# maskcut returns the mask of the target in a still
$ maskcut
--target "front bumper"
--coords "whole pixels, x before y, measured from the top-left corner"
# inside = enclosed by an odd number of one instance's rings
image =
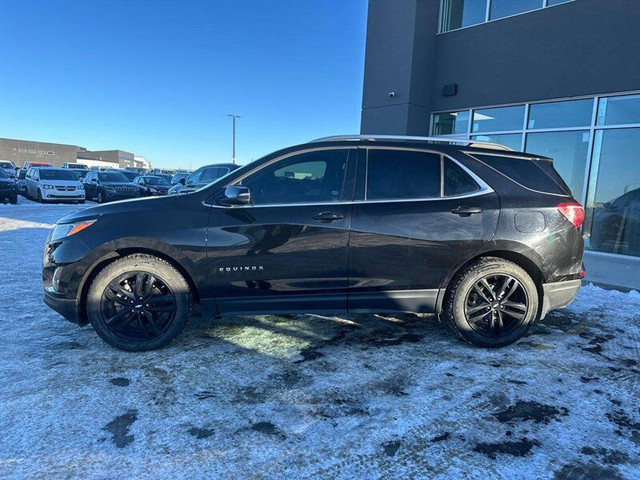
[[[43,200],[57,200],[80,201],[85,200],[85,194],[84,190],[63,191],[55,189],[49,190],[43,190],[42,196]]]
[[[18,195],[17,194],[17,188],[12,188],[6,189],[2,188],[4,189],[0,189],[0,202],[5,199],[9,199],[13,198]]]
[[[125,200],[132,199],[140,197],[139,196],[138,192],[123,192],[115,191],[117,192],[109,191],[104,191],[103,195],[104,195],[105,200],[110,201]]]
[[[52,287],[49,287],[44,290],[44,303],[60,314],[66,319],[71,322],[82,326],[87,322],[81,322],[80,318],[78,305],[74,299],[65,298],[55,293]]]
[[[541,318],[544,318],[549,311],[566,307],[574,300],[582,284],[582,279],[571,280],[552,283],[542,284],[543,290],[543,298]]]

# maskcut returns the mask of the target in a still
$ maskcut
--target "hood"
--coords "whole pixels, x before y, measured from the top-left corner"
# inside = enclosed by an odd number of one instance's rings
[[[56,223],[69,223],[98,218],[103,215],[107,215],[129,213],[144,215],[146,210],[169,209],[173,207],[174,203],[183,200],[177,196],[163,196],[161,197],[146,197],[117,201],[99,205],[92,207],[83,209],[60,218]]]
[[[2,177],[1,179],[0,177],[0,184],[15,184],[14,180],[10,179],[11,178],[6,178]]]

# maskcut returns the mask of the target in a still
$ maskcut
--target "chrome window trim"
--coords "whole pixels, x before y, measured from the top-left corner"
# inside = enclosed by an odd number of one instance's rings
[[[237,185],[251,174],[277,162],[296,155],[306,153],[313,151],[332,150],[341,150],[346,149],[351,150],[366,149],[368,154],[368,150],[372,149],[381,150],[395,150],[412,151],[435,154],[441,156],[441,163],[445,157],[453,162],[473,179],[480,186],[479,190],[466,194],[451,196],[429,197],[398,199],[370,200],[366,200],[366,177],[365,180],[365,199],[353,201],[319,202],[279,204],[248,205],[232,206],[225,206],[207,203],[206,200],[201,203],[205,206],[225,209],[279,207],[317,206],[338,205],[349,205],[375,203],[387,203],[435,201],[470,198],[490,193],[494,193],[494,189],[472,171],[451,156],[435,150],[409,147],[375,146],[335,146],[333,147],[318,147],[291,152],[282,156],[278,157],[259,167],[253,169],[234,181],[226,184],[221,188],[226,188],[233,185]],[[368,156],[366,166],[368,170]],[[441,179],[442,181],[442,168],[441,170]],[[441,181],[441,190],[443,184]]]

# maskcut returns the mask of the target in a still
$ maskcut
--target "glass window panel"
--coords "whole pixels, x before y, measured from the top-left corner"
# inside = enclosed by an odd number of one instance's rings
[[[465,172],[457,165],[449,159],[445,159],[444,163],[443,186],[445,196],[454,196],[466,194],[474,192],[480,189],[479,185]]]
[[[252,203],[257,204],[325,203],[339,201],[343,185],[348,150],[325,150],[300,154],[263,168],[241,182],[250,189]]]
[[[467,134],[468,130],[470,114],[468,110],[460,112],[443,113],[434,115],[433,135],[463,134]]]
[[[441,31],[444,32],[451,30],[481,23],[486,20],[486,10],[487,0],[443,0],[441,4]]]
[[[518,133],[519,134],[509,134],[487,135],[476,135],[470,138],[480,141],[499,143],[517,151],[521,150],[522,135]]]
[[[523,104],[518,106],[506,107],[475,110],[473,114],[473,132],[489,132],[509,130],[522,130],[525,108]]]
[[[601,130],[596,132],[594,143],[592,170],[587,201],[587,221],[584,228],[587,248],[597,251],[640,256],[640,127],[629,129]]]
[[[491,20],[505,17],[537,9],[542,8],[543,4],[542,0],[491,0],[490,13],[490,18]]]
[[[610,125],[631,124],[640,123],[640,95],[630,95],[626,96],[601,98],[599,102],[597,118],[597,125]]]
[[[593,108],[593,99],[579,100],[538,104],[531,104],[528,125],[529,129],[554,128],[588,126],[591,125],[592,112]]]
[[[577,200],[582,202],[584,183],[584,176],[587,159],[589,143],[589,131],[574,131],[572,132],[533,133],[527,134],[525,151],[543,156],[552,158],[554,162],[554,167],[569,187],[573,195]]]
[[[368,151],[367,186],[367,192],[366,196],[367,200],[432,198],[440,196],[440,155],[418,152],[407,151],[377,150],[373,149]]]

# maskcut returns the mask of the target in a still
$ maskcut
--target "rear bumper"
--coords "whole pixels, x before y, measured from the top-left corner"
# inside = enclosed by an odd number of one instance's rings
[[[582,284],[582,280],[579,279],[543,284],[543,300],[541,318],[544,318],[549,311],[566,307],[574,300]]]
[[[75,299],[68,299],[55,294],[49,289],[45,289],[44,294],[44,303],[60,314],[66,319],[71,322],[82,326],[85,322],[80,321],[78,309]]]

